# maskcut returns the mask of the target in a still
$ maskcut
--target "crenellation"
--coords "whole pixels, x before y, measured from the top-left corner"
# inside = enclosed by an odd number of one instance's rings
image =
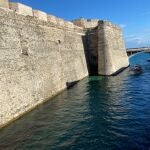
[[[56,17],[52,15],[48,15],[47,17],[48,21],[54,24],[55,25],[57,25],[57,18]]]
[[[65,21],[63,19],[59,18],[57,18],[57,25],[59,26],[63,26],[64,28],[65,24]]]
[[[92,28],[96,28],[94,27],[98,26],[98,21],[100,20],[96,19],[89,19],[79,18],[81,19],[76,19],[72,21],[74,24],[80,27],[82,27],[87,29]]]
[[[33,10],[33,16],[38,18],[40,20],[47,21],[48,19],[47,18],[47,14],[45,12],[37,10]]]
[[[99,20],[98,22],[98,26],[103,28],[105,26],[111,26],[109,27],[114,28],[120,30],[122,29],[117,25],[116,25],[111,22],[103,20]]]
[[[45,12],[38,10],[34,10],[30,7],[20,3],[8,2],[9,6],[7,10],[14,11],[15,14],[23,15],[24,16],[29,17],[27,18],[31,20],[32,23],[32,20],[36,21],[36,17],[38,19],[37,22],[39,22],[38,20],[44,21],[50,23],[50,24],[55,26],[59,28],[67,28],[69,30],[82,31],[83,31],[83,27],[80,27],[76,25],[69,21],[66,21],[61,18],[59,18],[55,16],[51,15],[47,15]],[[2,8],[1,6],[1,9],[5,9],[4,5]],[[17,18],[21,18],[22,17],[16,16]]]
[[[13,10],[15,10],[13,11],[19,14],[27,16],[27,15],[32,16],[33,16],[33,12],[31,7],[25,5],[20,3],[16,3],[10,2],[9,4],[9,8]]]
[[[0,0],[0,7],[7,8],[9,8],[9,4],[8,0]]]
[[[67,28],[74,29],[74,24],[73,23],[69,21],[65,21],[65,27]]]

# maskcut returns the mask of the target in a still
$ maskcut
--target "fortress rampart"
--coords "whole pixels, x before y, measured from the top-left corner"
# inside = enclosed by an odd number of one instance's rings
[[[98,26],[98,21],[100,20],[96,19],[89,19],[79,18],[81,19],[76,19],[72,21],[75,25],[79,26],[85,29],[89,29],[94,28]]]
[[[118,71],[124,68],[126,68],[129,64],[127,55],[123,38],[121,28],[109,22],[107,22],[100,20],[98,26],[98,74],[101,75],[111,75],[116,73],[116,71]]]
[[[94,74],[98,74],[109,75],[114,73],[120,69],[128,66],[128,62],[127,57],[124,51],[124,43],[122,38],[121,31],[118,27],[108,22],[95,21],[85,21],[83,27],[74,22],[66,21],[62,19],[38,10],[33,10],[32,8],[19,3],[10,3],[6,0],[0,0],[0,68],[0,127],[1,127],[7,124],[11,121],[17,118],[50,98],[66,88],[73,83],[78,81],[89,75],[91,71],[89,68],[94,68]]]
[[[0,7],[7,8],[9,8],[9,4],[8,0],[0,0]]]

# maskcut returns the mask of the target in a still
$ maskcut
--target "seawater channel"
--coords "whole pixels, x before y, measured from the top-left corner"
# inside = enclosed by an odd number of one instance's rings
[[[38,108],[19,119],[0,131],[0,150],[149,150],[150,148],[150,62],[145,61],[150,58],[150,53],[141,53],[129,59],[130,60],[131,66],[137,63],[141,65],[143,69],[143,73],[139,75],[131,75],[129,69],[127,69],[118,75],[110,77],[89,77],[84,79],[72,88],[63,92]]]

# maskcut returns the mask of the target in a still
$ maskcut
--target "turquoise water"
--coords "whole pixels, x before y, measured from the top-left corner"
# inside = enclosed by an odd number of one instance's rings
[[[69,90],[67,90],[57,96],[50,101],[42,105],[35,110],[10,125],[6,128],[0,131],[0,150],[73,150],[149,150],[150,146],[150,63],[145,60],[150,58],[150,54],[141,54],[131,58],[131,65],[138,64],[142,65],[143,71],[142,75],[131,75],[128,69],[116,76],[110,77],[92,77],[86,78]]]

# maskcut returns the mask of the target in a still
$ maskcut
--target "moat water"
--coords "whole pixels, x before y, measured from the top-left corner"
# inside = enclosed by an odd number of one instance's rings
[[[86,78],[69,90],[65,91],[26,115],[22,118],[16,121],[0,131],[0,150],[149,150],[150,146],[150,63],[145,60],[150,58],[150,54],[142,54],[142,53],[130,59],[131,65],[138,63],[142,66],[144,72],[140,75],[131,75],[128,69],[116,76],[112,77],[92,77]]]

